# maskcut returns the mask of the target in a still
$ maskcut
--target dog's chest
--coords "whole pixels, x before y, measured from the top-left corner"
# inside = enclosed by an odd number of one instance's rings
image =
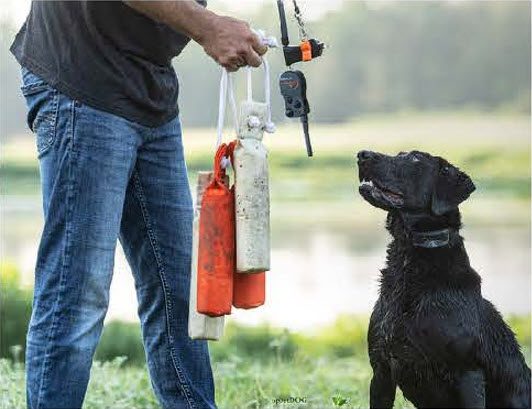
[[[445,402],[442,407],[456,407],[453,401],[447,394],[448,387],[453,381],[453,372],[447,364],[435,358],[430,349],[430,344],[424,344],[419,336],[420,330],[416,325],[420,313],[416,302],[411,302],[410,304],[397,304],[395,308],[390,309],[381,322],[380,334],[382,338],[382,352],[390,367],[393,378],[401,389],[404,396],[418,407],[431,407],[430,403],[434,399],[439,402]]]
[[[380,332],[383,342],[384,351],[390,360],[395,361],[419,361],[419,352],[412,341],[412,334],[415,330],[412,323],[415,322],[415,310],[409,309],[404,309],[398,304],[395,308],[387,310],[380,324]]]
[[[379,332],[383,343],[384,351],[390,360],[406,363],[413,361],[419,362],[422,357],[421,349],[416,340],[416,334],[419,330],[416,326],[420,316],[423,312],[422,303],[423,294],[417,287],[416,283],[410,283],[407,274],[397,274],[392,282],[382,284],[389,286],[381,295],[382,308],[384,312],[379,323],[380,328]]]

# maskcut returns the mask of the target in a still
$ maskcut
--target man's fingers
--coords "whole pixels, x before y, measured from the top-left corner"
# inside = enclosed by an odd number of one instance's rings
[[[199,41],[207,53],[217,62],[228,70],[235,71],[244,66],[248,65],[254,67],[258,67],[262,64],[261,57],[268,51],[268,46],[264,44],[259,35],[251,30],[249,24],[243,21],[228,17],[218,16],[214,21],[212,30],[208,31],[206,38]]]
[[[237,66],[238,67],[243,67],[247,65],[246,62],[246,61],[243,57],[239,56],[234,62],[233,60],[233,64]]]
[[[258,48],[254,47],[254,50],[261,56],[265,54],[268,50],[268,47],[265,45],[261,43],[259,47]]]
[[[242,26],[242,30],[231,33],[240,41],[234,41],[230,42],[229,47],[225,49],[223,54],[216,59],[219,63],[229,71],[233,72],[244,66],[259,67],[262,63],[261,56],[267,52],[268,48],[262,41],[259,36],[250,30],[248,25],[242,22],[240,22]]]
[[[245,56],[236,55],[234,55],[230,57],[225,57],[218,60],[219,64],[221,65],[228,70],[228,71],[233,72],[237,71],[238,69],[247,65],[247,63],[244,57]]]
[[[262,42],[259,37],[255,34],[253,34],[253,38],[252,45],[254,51],[260,56],[264,55],[268,50],[268,47],[264,44]]]
[[[262,61],[259,55],[254,50],[250,48],[248,52],[245,57],[247,65],[249,65],[253,67],[258,67],[261,65]]]

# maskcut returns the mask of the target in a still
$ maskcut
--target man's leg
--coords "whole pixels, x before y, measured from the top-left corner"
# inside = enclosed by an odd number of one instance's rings
[[[45,219],[36,267],[33,309],[27,339],[26,362],[28,407],[33,408],[80,408],[86,391],[94,350],[99,339],[108,304],[109,289],[125,193],[134,162],[138,136],[130,123],[117,117],[82,105],[69,99],[41,82],[40,86],[24,88],[29,108],[29,119],[36,133],[39,152]],[[25,75],[26,83],[38,85],[38,78]]]
[[[139,148],[137,162],[126,194],[120,238],[126,255],[134,273],[145,347],[150,374],[156,395],[164,408],[214,408],[214,388],[206,341],[193,341],[187,336],[193,210],[182,146],[180,122],[176,119],[161,127],[151,131],[145,137],[143,146]]]

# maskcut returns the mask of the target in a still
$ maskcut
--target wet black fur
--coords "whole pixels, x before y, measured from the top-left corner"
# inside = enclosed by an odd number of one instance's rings
[[[378,194],[374,197],[365,189],[360,191],[369,202],[388,211],[387,228],[393,238],[387,250],[387,265],[381,272],[380,294],[371,317],[368,334],[369,357],[373,370],[370,392],[370,404],[372,408],[393,408],[396,386],[400,387],[405,397],[417,407],[447,407],[530,408],[530,370],[526,364],[514,335],[491,303],[482,297],[480,277],[471,266],[461,237],[457,233],[450,246],[434,249],[428,249],[412,246],[410,238],[412,231],[426,231],[448,228],[459,230],[462,224],[458,206],[475,188],[469,177],[443,159],[419,152],[405,153],[395,157],[365,152],[359,159],[360,179],[368,178],[376,181],[382,187],[404,194],[402,205],[392,206]],[[422,195],[416,198],[405,196],[413,194]],[[412,161],[412,154],[419,160]]]

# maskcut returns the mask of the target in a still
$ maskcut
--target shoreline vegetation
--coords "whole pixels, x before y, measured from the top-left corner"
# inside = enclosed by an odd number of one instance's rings
[[[369,115],[341,124],[313,124],[311,132],[315,155],[312,159],[306,157],[300,128],[297,123],[279,124],[276,134],[266,136],[264,143],[269,148],[270,182],[273,226],[285,227],[311,220],[316,224],[340,228],[367,227],[382,219],[380,212],[365,205],[357,195],[358,176],[354,154],[361,149],[371,149],[391,154],[416,149],[444,157],[467,172],[478,188],[462,208],[466,226],[510,226],[530,228],[530,117],[526,115],[459,111],[460,112],[404,113],[384,115]],[[40,212],[39,172],[33,136],[26,134],[10,138],[3,143],[0,159],[0,172],[2,179],[0,186],[0,199],[3,210],[14,214],[30,209],[39,216]],[[198,171],[211,169],[214,141],[214,130],[209,128],[188,128],[184,122],[184,141],[190,184],[194,188]]]

